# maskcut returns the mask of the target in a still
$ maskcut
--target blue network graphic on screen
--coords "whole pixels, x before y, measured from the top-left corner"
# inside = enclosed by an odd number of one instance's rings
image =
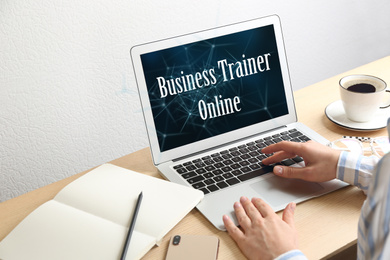
[[[141,58],[151,106],[161,151],[169,150],[177,147],[241,128],[284,115],[288,113],[276,41],[273,25],[258,28],[162,50],[151,53],[143,54]]]

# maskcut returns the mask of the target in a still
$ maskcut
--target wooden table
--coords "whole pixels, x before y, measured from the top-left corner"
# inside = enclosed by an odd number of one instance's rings
[[[361,206],[365,198],[362,192],[357,188],[350,186],[320,197],[298,204],[295,215],[296,226],[298,230],[300,248],[309,259],[320,259],[334,256],[356,244],[357,234],[357,224]],[[390,56],[333,77],[308,87],[299,90],[294,93],[299,122],[304,123],[330,140],[338,139],[344,135],[375,136],[388,135],[385,129],[372,132],[356,132],[344,129],[334,124],[327,119],[324,113],[325,107],[330,103],[339,99],[338,84],[339,79],[345,75],[361,73],[377,76],[390,83]],[[155,247],[145,255],[144,259],[164,259],[170,237],[175,234],[191,234],[214,235],[220,238],[219,259],[240,259],[244,257],[234,242],[226,232],[219,231],[208,222],[198,210],[194,209],[174,228],[164,237],[159,247]],[[4,238],[19,222],[40,205],[51,199],[66,185],[87,172],[86,171],[7,201],[0,203],[0,241]],[[148,147],[110,162],[116,165],[153,176],[161,178],[159,172],[153,165]]]

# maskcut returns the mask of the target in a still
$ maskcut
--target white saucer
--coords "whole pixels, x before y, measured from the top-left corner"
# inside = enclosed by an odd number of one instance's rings
[[[325,110],[325,113],[329,120],[338,125],[345,128],[358,131],[369,131],[378,130],[387,126],[387,121],[390,116],[390,108],[381,109],[374,115],[373,119],[367,122],[361,123],[352,121],[347,118],[341,100],[338,100],[328,105]]]

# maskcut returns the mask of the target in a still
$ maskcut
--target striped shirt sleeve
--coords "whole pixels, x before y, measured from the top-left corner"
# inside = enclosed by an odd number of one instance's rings
[[[358,230],[357,253],[358,259],[390,259],[390,152],[380,159],[374,156],[370,157],[357,156],[343,152],[339,158],[337,177],[342,180],[359,187],[368,195],[363,204],[358,224]],[[390,137],[390,118],[388,124],[388,131]]]
[[[390,259],[390,237],[389,239],[390,222],[390,154],[388,154],[379,161],[371,183],[367,193],[367,198],[362,207],[358,227],[358,259]]]
[[[380,158],[373,156],[367,157],[365,156],[343,151],[340,155],[339,158],[337,170],[337,178],[352,185],[356,186],[363,190],[366,195],[376,166]]]
[[[281,255],[274,259],[275,260],[307,260],[306,256],[299,250],[291,250]]]

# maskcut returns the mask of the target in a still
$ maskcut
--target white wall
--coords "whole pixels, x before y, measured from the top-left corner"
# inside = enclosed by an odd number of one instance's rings
[[[344,71],[390,54],[390,0],[371,0],[267,1],[258,0],[244,1],[231,1],[153,0],[149,1],[127,0],[108,1],[104,0],[39,0],[0,0],[0,202],[148,146],[129,54],[130,47],[137,44],[277,13],[282,21],[292,82],[295,90],[304,87]]]

